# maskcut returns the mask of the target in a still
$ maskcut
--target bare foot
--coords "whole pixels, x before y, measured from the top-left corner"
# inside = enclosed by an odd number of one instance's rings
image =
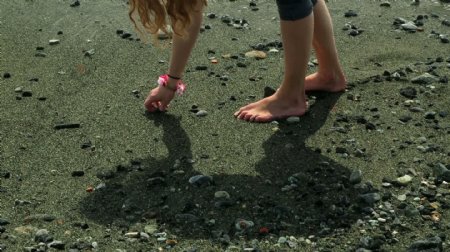
[[[307,104],[306,100],[289,100],[281,97],[276,93],[271,96],[265,98],[253,103],[247,105],[239,109],[234,115],[238,118],[246,121],[253,122],[268,122],[279,119],[283,119],[292,116],[301,116],[305,114],[307,110]]]
[[[305,91],[317,91],[336,92],[340,92],[345,90],[346,86],[346,81],[345,77],[342,73],[338,76],[329,78],[330,77],[324,77],[317,74],[319,73],[313,73],[315,74],[308,75],[305,79]]]

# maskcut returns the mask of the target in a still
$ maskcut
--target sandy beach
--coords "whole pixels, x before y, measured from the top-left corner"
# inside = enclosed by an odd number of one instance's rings
[[[251,124],[232,117],[240,107],[263,97],[264,93],[277,88],[283,76],[283,54],[275,1],[261,0],[209,1],[200,35],[184,76],[188,91],[173,101],[167,113],[146,113],[142,103],[159,76],[167,71],[170,48],[169,40],[161,40],[158,45],[141,42],[128,16],[128,5],[126,0],[69,0],[0,1],[0,251],[259,251],[447,251],[450,247],[450,91],[448,80],[450,73],[450,5],[439,1],[422,1],[415,6],[409,1],[328,1],[341,62],[348,80],[348,89],[341,93],[308,93],[311,108],[305,116],[263,124]],[[265,59],[248,58],[244,54],[255,49],[266,52]],[[317,71],[317,62],[312,51],[309,73]]]

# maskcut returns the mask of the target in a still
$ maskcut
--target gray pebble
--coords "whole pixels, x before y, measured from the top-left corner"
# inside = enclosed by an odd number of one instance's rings
[[[291,116],[287,118],[286,121],[287,123],[291,124],[295,124],[300,122],[300,117],[296,116]]]
[[[211,176],[201,175],[194,175],[196,176],[192,176],[189,180],[189,183],[198,186],[207,186],[212,184],[213,182],[213,178]]]
[[[429,238],[422,240],[420,240],[413,242],[407,250],[407,252],[412,252],[429,251],[433,251],[437,252],[444,251],[443,248],[443,242],[441,238],[437,236]]]
[[[56,39],[51,39],[53,40],[49,40],[49,45],[56,45],[60,43],[60,40]]]
[[[37,230],[34,237],[34,241],[40,243],[38,242],[48,243],[52,241],[53,241],[53,237],[50,235],[48,230],[44,229],[39,229],[41,230]]]
[[[61,241],[54,241],[50,243],[49,242],[48,247],[53,248],[59,250],[64,250],[65,248],[65,243],[64,243]]]
[[[362,171],[358,169],[358,170],[353,171],[350,176],[349,181],[349,182],[353,184],[357,184],[361,182],[362,180]]]
[[[431,84],[438,81],[438,78],[428,73],[425,73],[412,79],[411,80],[412,83],[419,84]]]
[[[200,111],[196,112],[196,116],[199,117],[204,117],[209,114],[208,113],[206,110],[198,110]]]
[[[371,205],[381,200],[381,195],[378,193],[368,193],[364,194],[361,194],[360,197],[366,203]]]

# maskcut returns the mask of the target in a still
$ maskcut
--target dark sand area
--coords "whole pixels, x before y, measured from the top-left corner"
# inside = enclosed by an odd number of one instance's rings
[[[280,39],[275,1],[262,0],[254,1],[258,10],[252,10],[250,1],[210,1],[206,11],[203,29],[184,76],[188,89],[184,95],[175,99],[167,113],[145,114],[143,101],[159,75],[166,72],[170,46],[166,40],[156,46],[140,42],[128,17],[126,0],[80,0],[80,6],[71,7],[72,0],[1,0],[0,6],[0,251],[47,251],[64,250],[85,251],[317,251],[403,251],[427,247],[440,251],[450,250],[450,184],[450,111],[450,42],[450,7],[438,1],[423,1],[417,6],[408,1],[390,1],[390,7],[379,6],[383,1],[327,1],[333,19],[337,46],[349,84],[346,92],[335,94],[319,93],[309,94],[311,109],[304,117],[263,124],[252,124],[234,119],[233,113],[242,106],[263,97],[264,91],[277,88],[283,75],[283,49],[277,46]],[[254,46],[267,51],[267,58],[260,60],[244,57]],[[417,30],[411,32],[394,23],[397,17],[416,22]],[[197,117],[195,109],[207,111],[207,116]],[[312,53],[310,73],[317,70]],[[344,17],[352,9],[358,16]],[[201,175],[196,183],[190,183],[195,175]],[[48,44],[53,38],[60,41],[54,45]],[[216,13],[216,18],[206,17],[207,13]],[[235,26],[226,24],[223,19],[229,19]],[[74,127],[60,129],[61,124]]]

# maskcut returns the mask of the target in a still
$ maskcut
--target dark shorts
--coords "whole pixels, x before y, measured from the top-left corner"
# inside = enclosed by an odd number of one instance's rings
[[[276,0],[276,1],[278,8],[279,15],[281,20],[292,21],[296,20],[301,19],[310,15],[312,12],[314,6],[317,2],[317,0]]]

